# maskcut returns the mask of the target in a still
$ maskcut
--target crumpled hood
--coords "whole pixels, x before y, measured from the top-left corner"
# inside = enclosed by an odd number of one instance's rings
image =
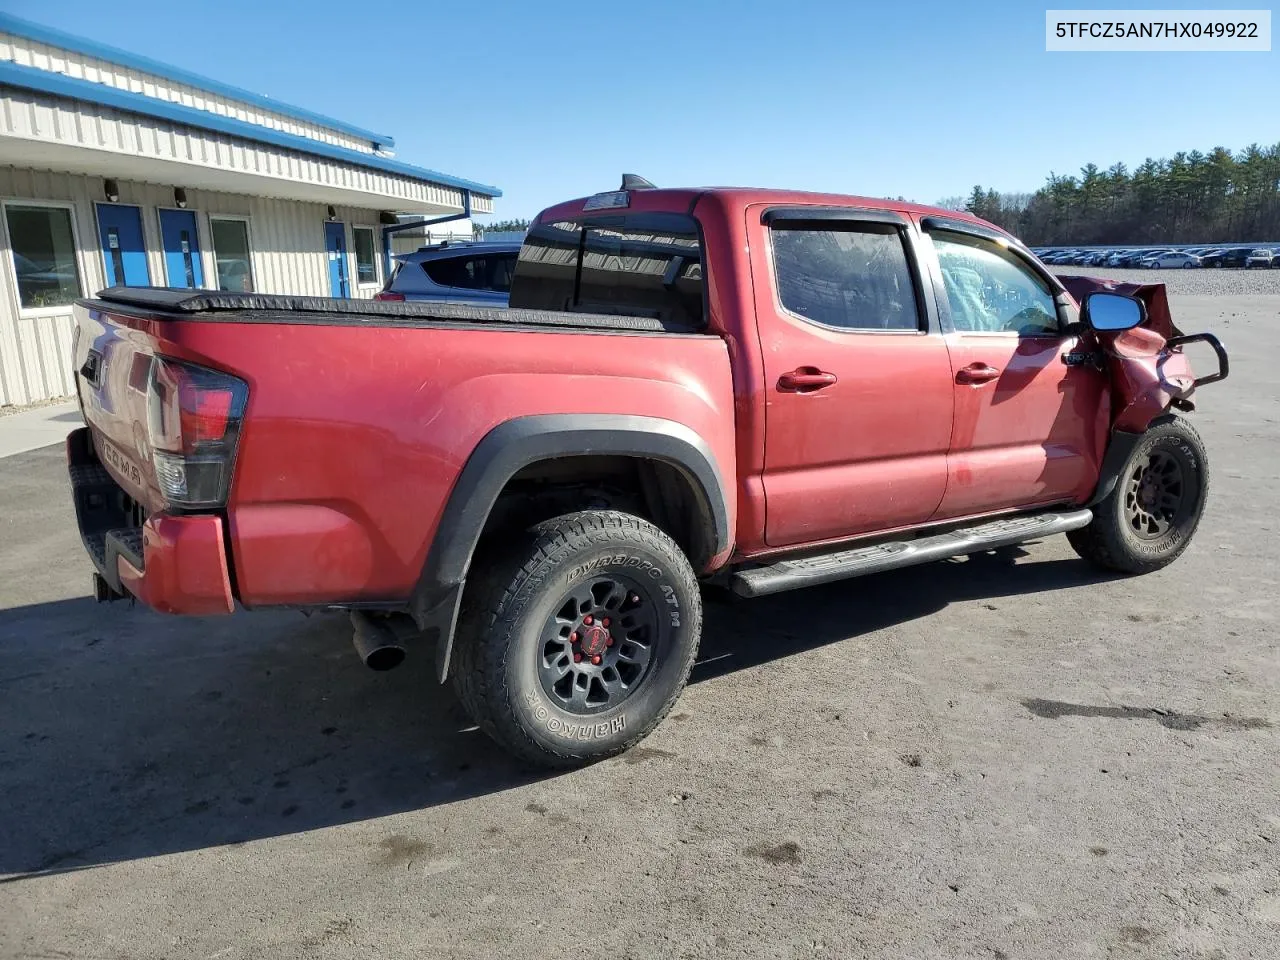
[[[1058,278],[1077,303],[1081,303],[1088,294],[1095,292],[1105,292],[1137,297],[1145,303],[1148,317],[1144,327],[1158,333],[1166,340],[1183,334],[1173,323],[1164,283],[1137,283],[1120,281],[1097,277],[1074,275],[1059,275]]]

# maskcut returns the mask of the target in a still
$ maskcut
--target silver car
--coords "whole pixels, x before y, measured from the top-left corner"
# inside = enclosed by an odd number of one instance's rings
[[[374,299],[383,301],[428,300],[462,302],[506,306],[521,244],[517,242],[484,242],[448,241],[444,243],[423,247],[414,252],[393,257],[395,268],[385,287]]]
[[[1197,268],[1201,266],[1200,258],[1191,254],[1179,251],[1166,251],[1142,259],[1141,266],[1148,269],[1175,268]]]

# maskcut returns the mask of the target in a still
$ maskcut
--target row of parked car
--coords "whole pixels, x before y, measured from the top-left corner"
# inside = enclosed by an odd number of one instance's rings
[[[1045,248],[1034,250],[1045,264],[1056,265],[1098,266],[1153,269],[1220,267],[1245,268],[1280,268],[1280,249],[1241,247],[1210,247],[1206,246],[1175,250],[1160,248],[1096,250]]]
[[[375,298],[384,301],[423,300],[448,300],[477,303],[506,304],[521,243],[510,241],[488,242],[449,241],[422,247],[416,252],[395,256],[395,269],[385,288]],[[1194,247],[1178,251],[1161,248],[1094,250],[1043,248],[1034,251],[1045,264],[1156,269],[1180,269],[1209,267],[1280,268],[1280,249],[1236,247],[1228,248]]]

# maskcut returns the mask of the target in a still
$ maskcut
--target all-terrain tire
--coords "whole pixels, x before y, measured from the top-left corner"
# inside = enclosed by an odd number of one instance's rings
[[[1207,498],[1209,487],[1209,468],[1204,443],[1193,426],[1185,420],[1171,415],[1156,420],[1135,447],[1120,473],[1114,490],[1093,508],[1095,517],[1089,525],[1066,535],[1077,554],[1101,568],[1132,574],[1150,573],[1172,563],[1188,546],[1198,526]]]
[[[642,518],[616,511],[594,510],[565,515],[537,524],[498,551],[476,557],[464,597],[451,668],[455,689],[465,709],[484,732],[522,759],[547,767],[575,766],[623,752],[647,735],[668,713],[688,679],[701,635],[702,607],[698,581],[685,555],[670,537]]]

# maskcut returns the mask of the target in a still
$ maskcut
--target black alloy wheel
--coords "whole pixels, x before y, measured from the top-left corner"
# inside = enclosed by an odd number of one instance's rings
[[[1165,535],[1186,511],[1185,485],[1181,461],[1166,449],[1156,448],[1144,462],[1137,464],[1127,477],[1124,495],[1124,515],[1129,526],[1136,536],[1144,540],[1155,540]]]
[[[651,596],[649,587],[630,577],[616,574],[591,577],[571,586],[544,625],[541,645],[536,653],[539,678],[544,692],[569,714],[588,715],[618,706],[640,688],[647,676],[651,660],[664,638],[662,624],[658,617],[658,598]]]

